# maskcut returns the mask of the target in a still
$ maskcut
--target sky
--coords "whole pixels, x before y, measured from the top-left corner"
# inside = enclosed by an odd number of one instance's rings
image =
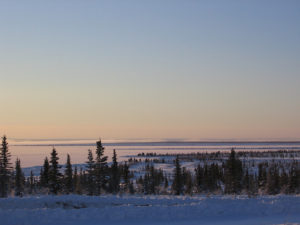
[[[283,1],[193,1],[130,1],[57,1],[53,1],[0,1],[0,135],[5,134],[11,138],[76,138],[131,139],[154,138],[152,139],[267,139],[300,140],[300,1]]]

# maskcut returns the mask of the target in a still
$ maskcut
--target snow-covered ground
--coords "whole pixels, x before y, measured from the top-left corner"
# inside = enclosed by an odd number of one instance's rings
[[[216,224],[300,224],[300,196],[268,196],[253,198],[249,198],[245,196],[215,196],[211,197],[203,196],[190,197],[182,196],[178,197],[172,196],[112,196],[108,195],[97,197],[70,195],[68,196],[50,196],[32,197],[0,199],[0,225],[7,225],[71,225],[123,224]]]

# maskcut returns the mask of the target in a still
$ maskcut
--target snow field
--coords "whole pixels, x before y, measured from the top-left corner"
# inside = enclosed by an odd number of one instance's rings
[[[284,195],[274,196],[262,196],[255,198],[249,198],[245,196],[215,196],[211,197],[203,196],[190,197],[182,196],[177,197],[173,196],[119,196],[105,195],[100,197],[96,196],[63,195],[61,196],[48,196],[0,199],[0,225],[48,225],[52,224],[63,225],[83,225],[106,224],[250,224],[300,224],[300,196],[288,196]]]

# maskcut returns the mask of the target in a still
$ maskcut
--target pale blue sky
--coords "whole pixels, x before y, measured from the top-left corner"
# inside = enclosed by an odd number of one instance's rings
[[[267,138],[295,139],[300,138],[300,43],[300,1],[273,1],[47,1],[0,1],[0,100],[2,104],[0,111],[0,132],[16,138],[96,138],[100,136],[107,138],[189,138],[197,139],[216,138]]]

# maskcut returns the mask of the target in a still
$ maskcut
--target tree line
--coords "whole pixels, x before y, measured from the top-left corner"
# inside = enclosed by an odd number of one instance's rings
[[[87,160],[84,168],[73,167],[71,163],[71,158],[68,153],[66,162],[64,166],[60,165],[57,150],[53,148],[49,159],[45,157],[39,176],[35,176],[32,172],[27,178],[22,171],[20,159],[16,159],[14,169],[12,164],[6,136],[3,135],[0,152],[0,197],[6,197],[10,195],[20,196],[38,194],[75,194],[98,195],[105,193],[118,194],[122,193],[157,194],[168,194],[181,195],[186,194],[190,195],[195,194],[246,194],[253,196],[260,194],[268,194],[272,195],[281,193],[288,194],[300,194],[300,166],[298,161],[294,160],[289,167],[281,167],[277,162],[262,162],[258,164],[257,171],[242,162],[239,158],[238,154],[232,149],[226,161],[221,164],[204,162],[199,164],[193,171],[181,166],[181,159],[178,154],[174,161],[175,168],[172,174],[167,174],[161,169],[156,169],[151,161],[147,160],[144,172],[136,175],[129,170],[130,162],[118,163],[116,151],[113,151],[112,162],[109,166],[107,162],[107,156],[104,156],[104,148],[100,139],[96,144],[96,151],[88,150]]]

